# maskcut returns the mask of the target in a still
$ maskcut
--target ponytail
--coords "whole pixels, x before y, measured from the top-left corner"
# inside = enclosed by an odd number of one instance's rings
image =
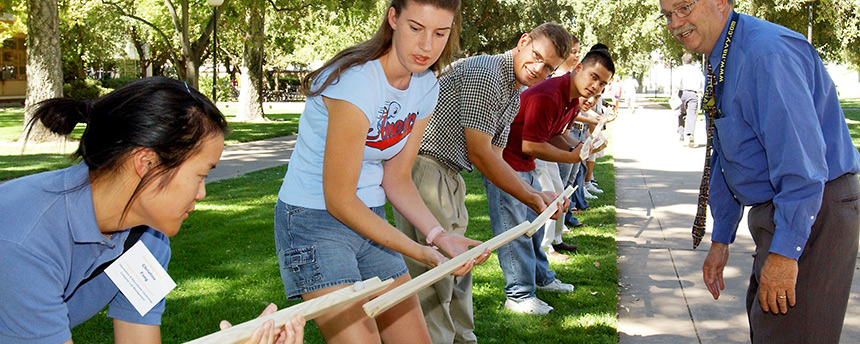
[[[28,138],[36,122],[41,122],[47,129],[53,133],[65,136],[70,134],[78,123],[87,123],[92,107],[90,102],[64,98],[55,98],[43,101],[37,104],[32,116],[26,124],[27,134]]]

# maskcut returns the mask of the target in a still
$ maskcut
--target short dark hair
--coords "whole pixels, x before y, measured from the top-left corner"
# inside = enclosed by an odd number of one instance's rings
[[[558,56],[563,60],[569,56],[572,48],[571,35],[563,26],[553,22],[548,22],[540,25],[533,29],[529,34],[532,39],[542,37],[548,38],[553,45]]]
[[[615,73],[615,68],[614,63],[609,53],[601,49],[596,50],[592,48],[592,50],[587,53],[583,59],[581,63],[584,67],[588,67],[596,64],[600,64],[604,67],[614,75]]]
[[[589,51],[591,52],[592,51],[602,50],[603,51],[607,54],[609,54],[609,50],[608,46],[602,43],[596,43],[591,47]]]
[[[133,81],[91,102],[64,98],[55,98],[39,102],[27,126],[28,135],[38,120],[54,133],[68,136],[78,123],[87,123],[77,150],[72,156],[83,160],[87,165],[93,178],[98,178],[116,169],[138,148],[150,148],[159,157],[159,164],[142,177],[125,208],[124,215],[132,201],[143,188],[160,176],[166,176],[160,186],[164,187],[173,177],[178,167],[192,155],[200,150],[203,139],[214,134],[226,135],[228,131],[226,119],[209,99],[183,82],[163,77],[151,77]]]

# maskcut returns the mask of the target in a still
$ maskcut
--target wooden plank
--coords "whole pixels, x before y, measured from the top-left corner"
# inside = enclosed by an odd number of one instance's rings
[[[458,269],[471,259],[475,259],[482,254],[485,249],[492,251],[531,230],[532,224],[528,222],[524,222],[467,251],[399,286],[366,303],[363,308],[369,317],[375,317],[385,311],[414,294],[440,280]]]
[[[601,120],[598,123],[595,129],[591,134],[589,138],[585,141],[583,146],[580,151],[580,157],[584,162],[591,153],[593,144],[594,148],[599,148],[606,140],[605,136],[602,135],[602,130],[606,123],[609,116],[603,116]],[[589,110],[591,114],[594,113],[593,110]]]
[[[224,343],[240,343],[250,338],[254,330],[270,319],[274,319],[276,328],[282,326],[294,316],[300,313],[308,321],[328,312],[334,310],[383,290],[394,282],[393,278],[381,282],[378,276],[361,282],[357,282],[350,287],[343,288],[317,298],[305,301],[293,306],[268,315],[257,318],[188,342],[185,344]]]
[[[570,197],[574,191],[578,188],[578,185],[575,187],[568,186],[548,207],[531,222],[534,226],[531,231],[527,232],[526,235],[530,237],[536,232],[547,222],[556,211],[559,203],[563,203],[563,197]]]

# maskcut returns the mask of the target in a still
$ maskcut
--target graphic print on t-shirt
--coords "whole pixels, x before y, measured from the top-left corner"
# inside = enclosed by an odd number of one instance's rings
[[[397,144],[411,132],[415,123],[417,117],[417,113],[411,113],[406,116],[401,115],[401,105],[395,101],[389,101],[377,111],[377,121],[376,126],[368,129],[368,134],[366,138],[366,146],[374,147],[380,150],[384,150]]]

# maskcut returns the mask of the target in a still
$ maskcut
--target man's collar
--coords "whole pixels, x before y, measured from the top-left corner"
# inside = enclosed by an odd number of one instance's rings
[[[517,90],[517,82],[516,78],[514,62],[512,54],[514,50],[509,50],[502,54],[501,53],[502,58],[501,69],[504,82],[510,87],[510,90]]]
[[[715,68],[719,65],[723,49],[726,39],[729,27],[729,23],[734,15],[735,11],[731,10],[728,14],[722,31],[715,45],[709,55],[708,60],[713,68]]]

